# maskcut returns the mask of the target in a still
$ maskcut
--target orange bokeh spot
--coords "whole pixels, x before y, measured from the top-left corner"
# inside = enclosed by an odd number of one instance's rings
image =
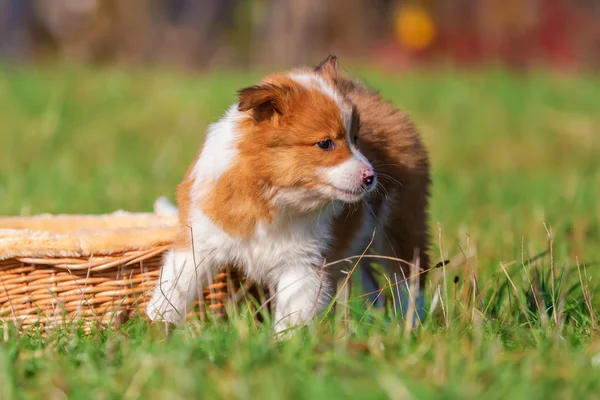
[[[430,46],[435,37],[435,28],[434,23],[430,15],[423,8],[416,6],[408,6],[400,9],[396,17],[395,24],[395,31],[396,37],[403,46],[412,50],[422,50]]]

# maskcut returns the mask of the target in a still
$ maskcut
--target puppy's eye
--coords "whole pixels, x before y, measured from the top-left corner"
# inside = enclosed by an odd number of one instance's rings
[[[358,141],[358,136],[354,136],[354,143],[355,145]]]
[[[329,138],[328,140],[317,142],[316,145],[320,148],[324,150],[329,150],[333,148],[333,143]]]

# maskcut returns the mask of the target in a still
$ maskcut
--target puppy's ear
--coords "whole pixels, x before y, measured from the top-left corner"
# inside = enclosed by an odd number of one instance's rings
[[[336,56],[331,53],[327,58],[320,63],[315,69],[315,73],[316,72],[322,75],[330,78],[334,80],[337,78],[339,73],[338,60]]]
[[[251,86],[243,89],[238,92],[238,110],[243,112],[247,111],[251,112],[256,122],[268,120],[273,120],[285,114],[287,110],[287,103],[291,88],[268,83]]]

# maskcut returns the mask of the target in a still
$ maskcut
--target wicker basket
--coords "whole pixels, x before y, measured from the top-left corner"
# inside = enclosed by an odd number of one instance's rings
[[[146,213],[117,212],[112,214],[96,216],[70,215],[0,218],[0,320],[14,322],[20,328],[35,326],[48,327],[67,322],[83,321],[85,326],[95,323],[121,323],[132,315],[143,312],[158,278],[163,254],[169,247],[176,233],[177,218]],[[213,279],[213,284],[204,291],[201,307],[194,309],[203,316],[206,307],[218,316],[223,314],[227,299],[236,299],[242,281],[233,269],[227,268]]]

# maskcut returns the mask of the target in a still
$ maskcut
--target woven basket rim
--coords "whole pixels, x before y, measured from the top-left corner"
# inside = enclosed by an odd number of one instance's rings
[[[153,213],[117,211],[109,214],[44,214],[27,217],[17,216],[0,217],[0,261],[13,258],[34,257],[88,257],[96,255],[113,255],[129,251],[142,250],[168,245],[173,242],[177,229],[177,217],[158,215]]]

